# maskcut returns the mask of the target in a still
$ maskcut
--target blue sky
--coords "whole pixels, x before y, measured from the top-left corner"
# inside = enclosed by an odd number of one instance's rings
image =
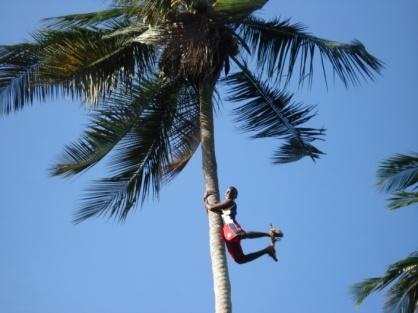
[[[268,140],[252,141],[232,124],[231,108],[235,105],[225,102],[217,114],[216,145],[221,189],[233,184],[239,188],[239,221],[246,230],[264,230],[272,223],[284,229],[285,237],[278,245],[279,262],[275,263],[266,257],[247,265],[229,264],[233,295],[234,312],[245,313],[261,312],[320,313],[382,312],[383,295],[372,296],[357,310],[348,291],[350,285],[364,278],[381,274],[389,264],[405,257],[418,247],[418,209],[412,206],[394,213],[384,209],[386,196],[375,189],[375,172],[379,162],[395,153],[417,151],[418,109],[416,94],[418,87],[418,3],[413,0],[386,1],[362,0],[272,1],[260,13],[266,18],[277,16],[304,23],[311,32],[321,37],[342,41],[361,40],[370,52],[385,62],[385,69],[375,82],[364,83],[360,88],[345,89],[338,81],[327,90],[318,74],[312,88],[298,91],[295,99],[310,104],[317,104],[318,115],[309,125],[327,128],[326,141],[320,145],[327,154],[315,164],[308,159],[288,165],[272,165],[269,159],[278,142]],[[208,245],[207,219],[202,206],[203,183],[199,153],[176,180],[164,188],[158,201],[150,201],[134,212],[124,224],[94,218],[75,227],[70,221],[89,180],[104,176],[105,163],[78,179],[49,178],[48,169],[67,144],[77,139],[88,121],[84,107],[65,98],[36,104],[0,120],[0,312],[15,313],[196,313],[213,312],[213,297]],[[107,6],[105,1],[0,0],[0,44],[12,44],[29,38],[29,33],[36,29],[40,18],[101,9]],[[269,241],[261,239],[243,243],[245,251],[263,248]]]

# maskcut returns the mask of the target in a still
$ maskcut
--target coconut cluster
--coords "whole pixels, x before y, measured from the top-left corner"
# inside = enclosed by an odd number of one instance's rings
[[[220,26],[212,23],[208,17],[203,14],[195,13],[182,13],[170,19],[168,28],[170,38],[162,53],[159,64],[161,72],[167,77],[174,79],[183,79],[192,82],[198,82],[208,78],[217,77],[224,66],[229,69],[229,56],[238,54],[238,46],[236,41],[232,35],[232,30],[224,26]]]

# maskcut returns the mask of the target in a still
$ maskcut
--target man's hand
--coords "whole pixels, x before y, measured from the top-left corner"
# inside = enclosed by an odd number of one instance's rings
[[[209,204],[205,201],[204,207],[207,214],[208,214],[209,210],[208,205]]]
[[[203,198],[204,203],[206,204],[207,202],[207,198],[211,195],[215,195],[216,193],[216,192],[212,190],[209,190],[205,192]]]
[[[209,190],[205,192],[203,198],[205,208],[207,215],[210,210],[210,204],[208,202],[208,197],[212,195],[215,195],[216,193],[216,192],[212,190]]]

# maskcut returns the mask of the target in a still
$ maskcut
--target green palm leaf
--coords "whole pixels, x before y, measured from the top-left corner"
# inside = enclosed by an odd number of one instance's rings
[[[42,98],[49,94],[47,88],[41,84],[37,83],[39,79],[36,73],[39,68],[39,63],[37,53],[37,46],[33,44],[19,44],[12,46],[0,46],[0,114],[10,113],[12,111],[21,109],[28,102],[32,102],[33,98]],[[38,86],[36,89],[34,85]]]
[[[139,118],[149,104],[148,99],[161,87],[160,84],[147,80],[139,81],[131,90],[129,94],[123,93],[116,93],[103,105],[97,108],[92,114],[93,118],[90,124],[80,140],[67,146],[58,164],[51,169],[51,174],[54,176],[60,175],[67,176],[78,174],[83,172],[104,158],[139,122]]]
[[[110,109],[106,111],[100,110],[99,117],[89,128],[79,142],[67,147],[63,158],[65,162],[56,167],[54,174],[72,175],[81,172],[95,164],[112,151],[111,164],[112,177],[95,181],[84,198],[82,206],[76,215],[75,222],[80,222],[92,216],[103,215],[113,216],[123,221],[131,209],[138,201],[143,202],[149,194],[158,195],[161,183],[169,181],[184,168],[196,149],[199,141],[199,137],[192,137],[198,132],[199,128],[195,121],[198,111],[197,97],[190,88],[185,88],[175,82],[159,79],[155,81],[145,81],[141,83],[141,87],[135,86],[136,90],[130,105],[118,111]],[[113,109],[128,101],[127,95],[123,101],[122,95],[115,100]]]
[[[171,181],[175,176],[181,172],[188,163],[196,151],[200,143],[200,114],[198,94],[195,89],[190,87],[183,90],[179,97],[179,105],[174,118],[173,129],[170,135],[170,162],[164,169],[163,176],[164,182]]]
[[[278,81],[285,77],[288,83],[295,71],[296,64],[299,63],[299,83],[302,84],[307,78],[311,83],[314,70],[314,56],[317,50],[319,54],[325,79],[327,78],[324,60],[327,60],[336,74],[347,87],[350,83],[356,86],[360,81],[360,77],[374,78],[375,73],[379,73],[383,63],[367,52],[364,46],[358,41],[346,44],[319,38],[305,32],[305,27],[300,24],[291,24],[289,20],[282,21],[277,19],[267,22],[251,16],[239,23],[238,32],[256,56],[259,67],[270,77],[275,77]]]
[[[393,210],[408,206],[413,204],[418,203],[418,192],[416,192],[418,185],[418,156],[415,152],[409,155],[398,154],[382,162],[377,172],[377,185],[381,190],[392,193],[392,196],[389,200],[388,208]]]
[[[141,16],[145,21],[153,26],[162,22],[170,15],[172,15],[176,13],[178,6],[181,6],[185,1],[160,0],[144,0],[142,6],[142,11]],[[196,2],[198,1],[193,1]]]
[[[297,138],[290,138],[287,143],[282,145],[274,151],[273,158],[273,162],[280,164],[294,162],[299,160],[308,155],[314,161],[324,154],[324,153],[317,148],[306,140],[303,142]],[[311,132],[312,135],[319,136],[324,134],[323,130],[317,130],[303,129],[304,132]]]
[[[140,115],[148,106],[148,99],[161,88],[160,84],[152,85],[150,81],[146,80],[141,83],[135,85],[128,97],[126,94],[115,94],[108,100],[106,105],[101,106],[92,113],[93,119],[80,140],[67,146],[57,165],[51,169],[51,175],[56,176],[60,175],[67,176],[79,174],[93,166],[111,152],[115,147],[132,129],[140,124]],[[177,112],[174,117],[173,129],[170,133],[170,162],[164,170],[165,181],[169,181],[182,170],[193,155],[199,144],[200,140],[199,113],[198,99],[193,89],[184,87],[178,96]]]
[[[413,204],[418,203],[418,192],[396,192],[392,197],[388,199],[391,202],[387,205],[389,209],[393,210],[405,207]]]
[[[133,42],[124,36],[116,36],[105,39],[101,38],[113,29],[107,32],[82,29],[60,30],[44,30],[34,35],[35,43],[11,46],[4,46],[0,48],[0,112],[5,113],[20,109],[35,99],[43,101],[48,98],[63,94],[95,104],[115,90],[122,84],[128,85],[139,67],[146,74],[154,65],[154,50],[147,46]]]
[[[229,21],[236,20],[240,20],[246,17],[255,11],[260,9],[269,1],[265,0],[216,0],[212,7],[213,13],[214,18],[221,18],[224,20]]]
[[[299,127],[300,125],[309,121],[314,115],[312,106],[308,107],[292,103],[292,96],[276,89],[271,88],[266,82],[254,76],[249,70],[246,65],[233,58],[236,63],[240,68],[241,72],[231,75],[224,80],[231,88],[231,95],[228,100],[239,102],[244,101],[245,103],[234,110],[237,117],[237,122],[241,123],[241,128],[245,131],[255,132],[254,138],[262,138],[266,137],[281,138],[286,140],[286,144],[280,149],[275,152],[273,159],[274,163],[286,163],[295,161],[305,156],[309,156],[314,160],[318,158],[322,152],[313,146],[312,142],[321,138],[324,133],[324,129],[318,129]]]
[[[176,95],[177,88],[171,85],[165,86],[157,83],[150,88],[160,91],[150,97],[145,97],[140,101],[150,102],[140,115],[138,124],[119,142],[111,161],[112,177],[98,180],[88,190],[83,200],[82,206],[76,215],[75,222],[80,222],[92,216],[103,215],[114,216],[123,221],[132,207],[140,200],[144,200],[150,193],[155,194],[159,192],[162,169],[169,161],[169,146],[168,142],[169,132],[174,118],[175,110],[173,99]]]
[[[383,190],[387,192],[394,192],[403,190],[413,186],[418,183],[418,154],[414,153],[409,155],[399,154],[389,158],[381,163],[379,168],[377,172],[377,185]]]
[[[113,8],[97,12],[93,12],[78,14],[74,14],[56,17],[42,19],[47,28],[50,28],[63,30],[69,28],[92,28],[96,29],[101,27],[105,27],[112,25],[116,22],[122,21],[134,16],[140,12],[140,8],[136,6],[130,5],[120,5],[120,6]]]
[[[391,265],[383,276],[364,280],[364,281],[353,286],[351,291],[355,298],[356,304],[358,305],[362,303],[368,295],[375,291],[381,291],[393,283],[392,287],[389,288],[386,293],[388,299],[385,305],[387,312],[413,313],[418,309],[417,305],[418,285],[418,252],[414,252],[407,258]]]
[[[138,66],[145,75],[154,66],[154,50],[151,48],[142,44],[131,42],[130,37],[120,36],[115,36],[103,38],[108,32],[84,30],[77,30],[70,34],[63,34],[59,32],[53,35],[61,37],[56,43],[47,46],[43,51],[42,58],[43,62],[40,70],[43,76],[56,80],[63,81],[81,91],[86,101],[95,104],[108,95],[114,90],[118,89],[119,85],[129,85],[137,70]],[[45,35],[47,38],[52,34],[49,32]]]

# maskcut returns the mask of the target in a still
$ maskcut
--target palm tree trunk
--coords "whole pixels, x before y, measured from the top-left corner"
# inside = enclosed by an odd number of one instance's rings
[[[206,190],[210,190],[215,191],[215,195],[208,198],[209,203],[214,203],[219,201],[219,192],[215,151],[214,138],[213,111],[212,99],[214,88],[214,84],[205,82],[201,84],[199,90],[200,112],[201,139],[202,153],[202,163],[205,185]],[[231,290],[224,243],[221,233],[223,223],[219,214],[208,212],[209,226],[209,230],[210,252],[212,264],[212,268],[215,298],[215,313],[232,313],[231,296]]]

